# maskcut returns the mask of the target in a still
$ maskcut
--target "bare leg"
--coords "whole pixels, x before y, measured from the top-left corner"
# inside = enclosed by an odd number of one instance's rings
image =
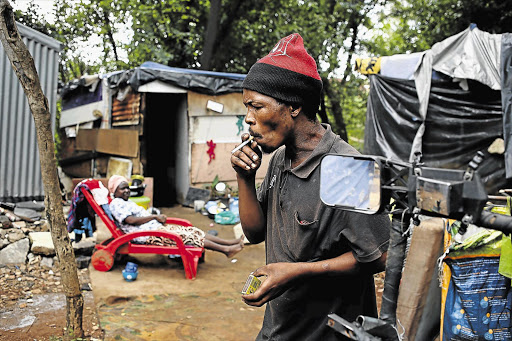
[[[232,239],[228,240],[217,237],[207,233],[205,236],[205,240],[209,240],[217,244],[224,245],[234,245],[239,244],[243,245],[243,236],[237,239]]]
[[[223,253],[228,257],[232,257],[243,249],[243,245],[239,243],[232,245],[227,245],[219,244],[207,238],[205,238],[204,243],[204,247],[207,249]]]

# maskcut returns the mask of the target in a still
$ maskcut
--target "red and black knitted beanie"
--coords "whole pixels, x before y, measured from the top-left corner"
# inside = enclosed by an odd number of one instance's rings
[[[282,101],[288,103],[301,105],[317,112],[320,101],[320,97],[322,89],[322,82],[317,70],[317,66],[315,61],[305,50],[302,37],[298,33],[294,33],[280,40],[273,48],[268,55],[259,60],[252,66],[243,83],[243,88],[255,91]]]

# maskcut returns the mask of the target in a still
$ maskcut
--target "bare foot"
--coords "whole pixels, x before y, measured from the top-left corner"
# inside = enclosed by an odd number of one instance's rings
[[[237,240],[237,243],[241,245],[243,249],[244,245],[244,239],[245,237],[242,233],[241,237]]]
[[[228,251],[225,253],[228,258],[232,258],[232,257],[243,249],[243,244],[236,244],[228,247]]]

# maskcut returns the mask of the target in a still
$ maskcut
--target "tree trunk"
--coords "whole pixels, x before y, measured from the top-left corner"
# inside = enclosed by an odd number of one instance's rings
[[[329,100],[331,105],[331,113],[334,120],[334,124],[331,124],[333,131],[346,141],[348,141],[348,137],[346,129],[346,125],[344,121],[343,114],[343,109],[341,105],[341,101],[340,94],[334,90],[330,82],[327,78],[323,78],[323,88],[325,95]]]
[[[201,69],[206,70],[210,69],[212,64],[213,51],[216,44],[217,35],[219,27],[220,14],[221,6],[221,0],[210,0],[210,8],[208,20],[207,27],[205,34],[205,38],[203,46],[203,52],[201,58]]]
[[[52,238],[60,266],[61,280],[66,297],[67,309],[67,329],[64,335],[64,339],[74,339],[84,336],[82,325],[83,303],[83,297],[80,290],[75,259],[70,240],[67,231],[64,217],[55,156],[54,142],[52,137],[51,118],[47,99],[43,93],[33,59],[25,45],[22,41],[16,26],[11,5],[7,0],[0,0],[0,40],[15,72],[25,92],[34,119],[38,143],[40,162],[45,194],[46,217],[50,225]]]

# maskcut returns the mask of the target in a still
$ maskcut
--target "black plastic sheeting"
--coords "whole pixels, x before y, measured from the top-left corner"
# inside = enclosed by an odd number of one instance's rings
[[[501,50],[501,88],[503,115],[503,120],[505,141],[506,151],[512,151],[512,33],[507,33],[502,35]],[[512,178],[512,153],[505,153],[505,162],[507,174],[507,178]]]
[[[114,72],[109,74],[102,75],[101,78],[107,78],[110,89],[117,89],[131,86],[136,92],[140,86],[156,80],[199,93],[209,95],[219,95],[243,91],[242,84],[246,75],[234,73],[227,73],[171,67],[153,62],[145,62],[139,67],[130,70]],[[69,82],[60,89],[60,93],[63,99],[77,95],[81,88],[85,87],[85,81],[80,79]]]
[[[108,79],[110,86],[120,88],[129,85],[135,90],[140,86],[153,81],[157,80],[186,89],[196,92],[208,95],[219,95],[236,92],[242,92],[242,83],[245,77],[243,74],[225,73],[177,68],[170,67],[152,62],[146,62],[139,67],[123,72],[111,75]]]
[[[485,151],[498,138],[503,138],[503,122],[501,94],[478,82],[469,81],[469,91],[462,90],[457,83],[451,81],[432,81],[431,89],[422,146],[423,155],[422,160],[426,166],[455,169],[466,169],[469,162],[478,151]],[[415,135],[421,123],[418,98],[413,81],[389,78],[373,74],[370,78],[371,85],[367,108],[367,116],[365,134],[365,154],[378,155],[407,162]],[[486,185],[488,193],[494,193],[506,184],[504,155],[488,154],[478,171]]]

